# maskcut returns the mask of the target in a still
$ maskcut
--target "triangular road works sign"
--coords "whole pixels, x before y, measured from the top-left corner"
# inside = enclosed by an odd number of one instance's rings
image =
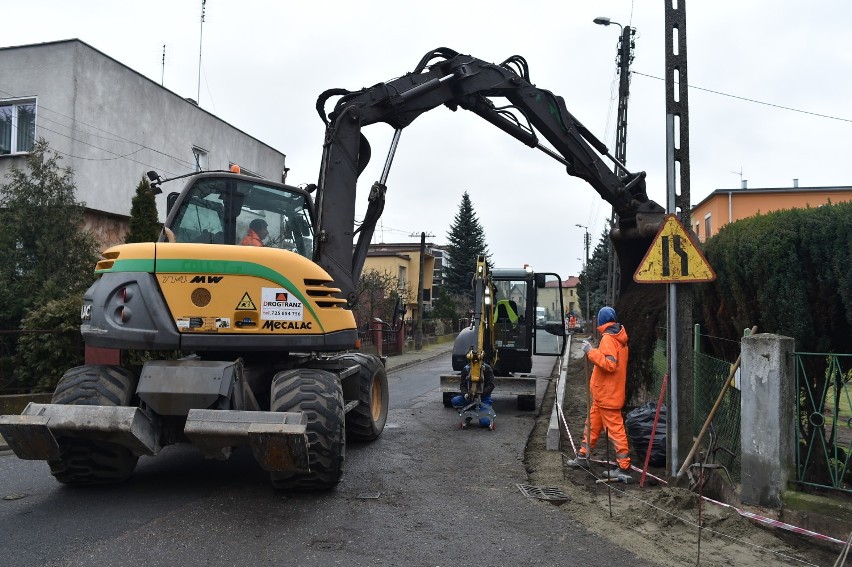
[[[648,251],[634,274],[633,278],[636,283],[683,283],[706,282],[715,280],[716,274],[699,249],[693,238],[686,230],[676,215],[670,214],[665,217],[664,221]]]

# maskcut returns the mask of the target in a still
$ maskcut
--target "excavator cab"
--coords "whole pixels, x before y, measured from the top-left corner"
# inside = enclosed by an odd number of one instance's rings
[[[231,174],[212,173],[195,176],[179,197],[168,199],[171,204],[164,238],[179,243],[197,243],[237,245],[252,242],[254,246],[269,247],[291,251],[310,259],[313,253],[314,241],[312,212],[313,206],[309,195],[302,189]],[[265,226],[267,233],[258,239],[252,226]]]

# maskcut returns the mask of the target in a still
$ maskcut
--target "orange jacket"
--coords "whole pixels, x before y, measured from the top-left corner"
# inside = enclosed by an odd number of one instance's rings
[[[240,244],[244,246],[250,246],[263,247],[264,245],[261,239],[257,233],[253,229],[249,229],[245,237]]]
[[[625,327],[616,322],[609,322],[597,328],[602,335],[599,347],[590,350],[587,356],[594,366],[590,381],[590,388],[593,399],[599,407],[607,409],[620,409],[624,406],[628,357],[628,338]]]

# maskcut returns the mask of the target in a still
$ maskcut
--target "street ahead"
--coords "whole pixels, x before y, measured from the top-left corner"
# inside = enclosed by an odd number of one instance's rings
[[[334,492],[314,494],[276,493],[249,453],[238,451],[228,462],[205,461],[193,447],[171,447],[155,458],[142,458],[133,478],[122,485],[74,490],[54,482],[45,463],[23,461],[8,452],[0,458],[0,564],[12,566],[108,566],[281,565],[318,566],[337,565],[569,565],[586,563],[648,565],[590,533],[552,505],[523,497],[515,485],[526,482],[523,457],[525,443],[534,423],[535,414],[517,411],[515,399],[495,393],[496,431],[480,429],[459,430],[457,413],[442,406],[437,377],[451,367],[448,355],[389,374],[390,410],[386,429],[377,442],[347,446],[347,474]],[[534,374],[548,377],[554,358],[535,357]],[[540,380],[539,402],[547,380]]]

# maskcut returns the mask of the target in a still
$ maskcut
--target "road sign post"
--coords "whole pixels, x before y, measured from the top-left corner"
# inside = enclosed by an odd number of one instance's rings
[[[639,283],[669,284],[669,327],[668,331],[669,343],[669,374],[671,378],[669,424],[672,434],[669,439],[671,448],[669,461],[672,475],[679,464],[679,447],[677,442],[679,418],[678,411],[678,375],[676,366],[678,362],[677,337],[677,284],[707,282],[715,280],[716,276],[715,272],[705,258],[692,234],[688,232],[675,214],[668,214],[664,219],[654,240],[634,273],[634,282]]]

